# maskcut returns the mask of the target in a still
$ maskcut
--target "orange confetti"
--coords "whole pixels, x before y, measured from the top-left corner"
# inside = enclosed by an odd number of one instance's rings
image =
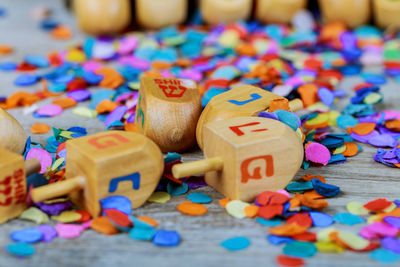
[[[391,130],[391,131],[400,132],[400,119],[396,119],[394,120],[390,120],[385,122],[385,127]]]
[[[226,208],[226,206],[231,200],[228,198],[224,198],[222,199],[221,199],[218,201],[221,206],[225,208]]]
[[[206,206],[202,204],[189,202],[182,202],[184,203],[180,203],[177,207],[177,210],[184,214],[193,216],[197,216],[204,215],[207,211],[208,210]]]
[[[312,191],[308,191],[303,194],[305,196],[312,199],[324,199],[325,197],[319,194],[314,190],[310,190]]]
[[[137,128],[135,123],[126,123],[124,126],[124,130],[126,131],[133,132],[137,132]]]
[[[244,56],[251,56],[249,57],[255,56],[257,52],[253,45],[247,43],[243,43],[243,44],[238,45],[236,49],[237,53]]]
[[[7,55],[13,52],[13,47],[6,45],[0,45],[0,55]]]
[[[104,87],[108,88],[115,89],[121,85],[124,81],[124,77],[113,68],[109,67],[104,67],[99,69],[94,73],[104,76],[103,77],[103,78],[99,85],[100,87]]]
[[[160,70],[164,69],[171,68],[171,63],[160,61],[154,61],[152,64],[152,68],[155,69],[160,69]]]
[[[295,198],[297,198],[300,200],[301,204],[307,207],[314,209],[322,209],[328,206],[328,202],[324,199],[313,199],[304,195],[300,194],[295,194]]]
[[[290,111],[289,104],[289,103],[288,99],[284,98],[282,99],[275,99],[271,100],[269,110],[268,108],[268,112],[273,112],[280,109],[283,110]]]
[[[68,27],[64,26],[56,26],[51,32],[51,34],[52,38],[62,40],[66,40],[72,37],[72,33],[71,31]]]
[[[29,106],[38,101],[42,99],[36,95],[27,92],[21,91],[17,91],[7,98],[6,103],[1,105],[0,106],[0,107],[8,109],[10,108],[14,108],[18,106]]]
[[[286,224],[270,228],[269,231],[269,233],[274,235],[281,236],[291,236],[301,234],[307,231],[308,227],[300,226],[296,223],[292,223],[290,224]]]
[[[44,123],[35,123],[31,126],[30,131],[34,134],[44,134],[48,132],[51,128],[50,126]]]
[[[246,217],[253,218],[257,215],[259,207],[255,205],[249,205],[251,206],[247,206],[244,208],[244,212],[246,216]]]
[[[317,95],[318,89],[318,88],[316,85],[312,84],[304,84],[299,87],[297,91],[299,93],[304,105],[304,107],[307,107],[319,101],[318,94]]]
[[[91,222],[90,227],[96,231],[105,235],[113,235],[117,233],[118,233],[118,229],[111,223],[107,217],[102,216],[100,217],[94,218]]]
[[[349,142],[345,142],[346,148],[346,149],[342,154],[343,156],[350,157],[356,155],[358,151],[358,147],[355,143]]]
[[[305,174],[307,175],[305,175],[301,178],[305,181],[311,181],[313,179],[317,179],[324,183],[325,183],[325,178],[323,176],[317,175]]]
[[[371,133],[375,128],[376,127],[376,123],[364,122],[365,123],[360,123],[349,129],[354,133],[360,135],[367,135]]]
[[[153,227],[157,227],[158,226],[158,222],[152,218],[147,216],[141,216],[136,218],[138,219],[153,226]]]
[[[64,109],[76,106],[77,102],[74,99],[67,97],[64,98],[56,99],[52,101],[52,103],[58,105]]]
[[[109,100],[102,100],[96,107],[97,114],[98,113],[100,114],[105,113],[109,113],[113,111],[114,109],[118,107],[118,104]]]

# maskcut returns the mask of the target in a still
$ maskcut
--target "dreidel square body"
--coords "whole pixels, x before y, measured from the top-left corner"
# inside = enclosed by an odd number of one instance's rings
[[[204,154],[206,158],[210,158],[219,157],[223,163],[223,170],[206,172],[204,181],[225,196],[231,199],[239,199],[243,201],[253,201],[258,194],[266,190],[274,191],[284,188],[296,174],[301,165],[303,158],[303,149],[302,142],[295,132],[290,128],[284,124],[276,120],[257,117],[237,117],[222,121],[218,121],[212,122],[206,125],[204,131]]]
[[[18,216],[25,210],[27,206],[26,201],[26,188],[25,169],[24,160],[22,156],[18,154],[8,151],[0,147],[0,224],[5,222],[10,219],[14,218]]]
[[[163,158],[161,152],[155,144],[143,135],[128,132],[118,131],[109,131],[67,141],[67,150],[66,173],[67,180],[77,177],[81,177],[85,180],[83,190],[79,190],[69,193],[71,199],[75,204],[88,211],[93,216],[99,215],[100,211],[100,206],[99,201],[107,196],[118,195],[123,195],[131,200],[133,209],[143,204],[152,193],[157,186],[163,170]]]

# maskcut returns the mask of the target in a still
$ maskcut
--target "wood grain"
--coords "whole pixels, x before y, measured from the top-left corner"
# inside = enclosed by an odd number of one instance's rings
[[[183,196],[174,197],[166,204],[147,203],[133,213],[138,216],[146,215],[158,220],[160,229],[177,230],[183,239],[181,245],[175,248],[159,248],[150,243],[131,240],[126,233],[110,237],[102,235],[90,230],[77,239],[73,240],[56,239],[51,243],[35,244],[36,254],[31,258],[22,260],[9,255],[2,248],[11,242],[9,235],[12,231],[28,227],[36,227],[34,223],[18,220],[14,220],[0,226],[0,266],[38,266],[42,267],[65,266],[116,266],[120,267],[143,266],[188,266],[192,267],[217,266],[241,267],[246,266],[275,266],[274,259],[281,252],[282,248],[271,245],[266,240],[267,228],[250,219],[241,220],[230,217],[218,204],[218,199],[224,197],[209,186],[194,191],[208,194],[215,200],[206,206],[210,209],[205,216],[199,217],[182,216],[176,209],[177,205],[187,199]],[[8,10],[7,16],[0,19],[0,36],[4,37],[3,42],[14,46],[15,54],[0,58],[1,62],[22,60],[24,55],[34,53],[44,55],[53,50],[64,50],[69,44],[83,40],[84,36],[78,31],[74,18],[62,9],[62,1],[46,0],[2,0],[0,4]],[[330,206],[325,211],[332,215],[338,212],[344,212],[346,203],[350,201],[360,201],[364,202],[377,198],[383,197],[393,200],[400,197],[400,171],[377,163],[371,158],[377,149],[368,145],[361,145],[364,151],[343,164],[305,170],[300,170],[296,178],[306,173],[325,176],[328,183],[340,186],[342,191],[340,195],[328,201]],[[71,110],[64,111],[62,115],[54,118],[34,118],[30,115],[24,115],[21,108],[8,111],[19,120],[27,133],[35,140],[43,144],[52,133],[41,135],[30,135],[29,128],[35,122],[43,122],[55,127],[66,128],[73,126],[85,126],[90,134],[106,130],[103,123],[95,119],[88,119],[74,115]],[[28,16],[32,7],[44,5],[52,8],[58,20],[74,29],[74,42],[64,42],[52,40],[47,33],[40,30],[36,22]],[[355,266],[382,266],[370,259],[368,254],[346,252],[341,255],[319,254],[307,261],[307,266],[338,266],[342,267]],[[384,104],[378,106],[379,109],[399,109],[400,97],[397,83],[390,78],[387,84],[381,87],[385,98]],[[219,245],[222,240],[242,234],[251,240],[251,245],[247,250],[235,253],[227,252]],[[0,95],[9,95],[13,92],[22,89],[13,85],[13,81],[19,74],[0,72]],[[340,83],[339,88],[348,91],[351,97],[353,86],[363,80],[357,76],[351,76]],[[185,161],[204,158],[202,153],[196,148],[182,155]],[[362,226],[349,227],[338,225],[334,227],[355,232]],[[350,101],[346,98],[338,101],[339,110]],[[39,85],[23,88],[31,92],[40,89]],[[39,106],[52,102],[45,99]],[[379,71],[379,69],[371,69],[370,71]],[[88,102],[79,105],[87,106]]]

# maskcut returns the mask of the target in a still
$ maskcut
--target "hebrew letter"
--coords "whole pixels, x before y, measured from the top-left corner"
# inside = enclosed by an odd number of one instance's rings
[[[262,98],[259,94],[258,94],[255,93],[250,95],[251,98],[247,100],[243,101],[233,100],[228,100],[228,102],[233,103],[233,104],[241,106],[254,101],[259,99]]]
[[[117,190],[118,186],[119,183],[125,181],[131,181],[132,183],[132,188],[135,190],[139,190],[140,186],[140,174],[141,173],[137,172],[136,173],[112,179],[109,184],[109,193],[113,193]]]
[[[273,158],[270,154],[265,156],[259,156],[250,158],[243,161],[241,165],[241,171],[242,183],[246,183],[250,179],[260,179],[263,177],[261,173],[261,168],[265,169],[265,176],[268,177],[273,176],[274,174]],[[252,165],[255,166],[251,175],[250,170],[250,164],[253,163]]]
[[[241,136],[245,134],[240,128],[245,127],[254,126],[260,124],[260,122],[253,122],[245,124],[241,125],[228,127],[238,136]],[[250,132],[257,132],[266,131],[269,129],[263,128],[261,129],[255,129]]]
[[[130,140],[120,135],[116,134],[107,134],[109,135],[105,135],[92,138],[88,140],[88,143],[93,146],[94,146],[98,149],[104,149],[112,146],[116,146],[121,143],[128,143],[131,141]]]
[[[177,98],[182,97],[182,96],[185,92],[186,91],[186,87],[180,85],[178,86],[172,85],[166,86],[168,85],[159,85],[160,89],[162,89],[166,97],[175,97]]]

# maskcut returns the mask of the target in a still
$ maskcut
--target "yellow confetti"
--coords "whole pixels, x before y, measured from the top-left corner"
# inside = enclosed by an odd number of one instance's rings
[[[342,231],[338,233],[338,238],[347,245],[353,249],[358,250],[362,250],[369,246],[370,242],[355,234],[350,232]]]
[[[240,219],[246,217],[245,210],[246,207],[251,205],[247,203],[240,200],[232,200],[234,201],[230,201],[226,206],[226,211],[232,216]]]
[[[317,248],[319,252],[328,253],[342,253],[344,252],[344,248],[335,243],[331,242],[319,241],[315,243],[315,245]]]
[[[74,108],[72,111],[73,114],[78,115],[83,117],[92,118],[96,118],[97,114],[98,113],[94,110],[90,109],[86,107],[76,107],[78,108]]]
[[[86,59],[85,53],[83,51],[76,49],[70,49],[66,56],[66,60],[71,62],[80,63],[84,62]]]
[[[391,203],[391,205],[383,210],[384,213],[388,213],[392,211],[397,207],[395,203]]]
[[[317,236],[317,240],[323,242],[330,242],[331,240],[329,236],[331,233],[336,232],[338,230],[332,227],[328,227],[318,232]]]
[[[358,215],[368,215],[369,213],[369,211],[363,207],[363,203],[355,201],[351,202],[349,202],[346,207],[347,207],[347,209],[351,214]]]
[[[52,219],[63,223],[69,223],[77,221],[81,219],[82,217],[83,216],[79,213],[72,211],[65,211],[63,212],[57,216],[51,216]]]
[[[346,149],[346,145],[343,145],[343,146],[336,148],[333,153],[335,155],[343,153]]]
[[[329,116],[328,125],[331,126],[337,126],[337,119],[341,114],[337,111],[331,111],[329,112]]]
[[[220,36],[218,40],[218,42],[221,46],[226,47],[232,47],[232,48],[237,46],[240,40],[239,34],[235,31],[231,30],[225,30]]]
[[[366,104],[374,104],[378,102],[382,99],[382,96],[380,94],[373,92],[369,93],[364,99],[363,102]]]
[[[382,219],[383,218],[379,215],[373,215],[369,217],[368,216],[367,223],[370,224],[374,222],[380,222]]]
[[[330,108],[328,106],[321,102],[318,102],[314,104],[307,107],[307,110],[314,112],[315,111],[320,111],[325,112],[329,111]],[[324,119],[324,122],[330,117],[328,115],[327,118],[327,119]],[[328,114],[327,112],[326,114],[327,116]],[[319,118],[317,117],[313,119]],[[311,119],[310,121],[312,121]]]
[[[164,192],[160,191],[158,192],[154,192],[147,201],[149,202],[158,203],[165,203],[169,201],[171,197],[167,192]]]
[[[60,158],[55,161],[54,162],[51,168],[52,171],[55,171],[58,167],[62,165],[64,161],[64,158]]]
[[[309,126],[321,124],[327,122],[329,118],[329,114],[327,113],[322,113],[320,114],[316,117],[308,121],[307,120],[307,125],[311,125]]]
[[[19,219],[28,220],[28,221],[32,221],[38,224],[43,224],[48,222],[49,220],[49,218],[47,214],[43,212],[39,209],[35,207],[30,207],[30,208],[24,211],[19,217]]]

